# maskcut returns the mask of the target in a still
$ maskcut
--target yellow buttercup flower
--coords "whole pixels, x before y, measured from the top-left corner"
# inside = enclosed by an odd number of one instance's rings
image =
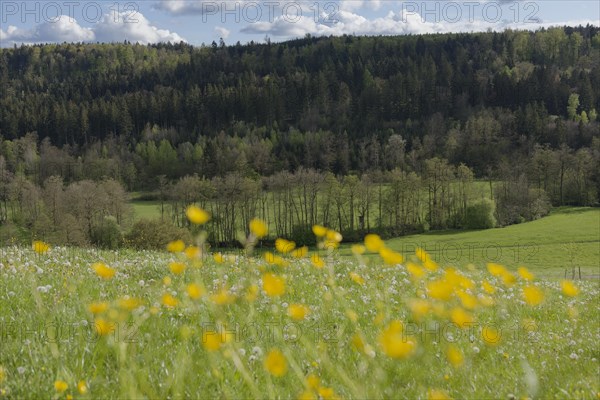
[[[451,365],[457,368],[458,367],[462,366],[464,362],[464,357],[462,351],[456,346],[452,344],[447,348],[446,355],[448,360]]]
[[[535,277],[533,273],[530,272],[527,268],[523,267],[519,267],[518,269],[518,273],[523,280],[530,281],[534,280]]]
[[[294,250],[292,253],[295,258],[304,258],[308,253],[308,248],[307,246],[303,246]]]
[[[103,263],[96,263],[92,265],[92,267],[98,276],[106,280],[108,280],[114,277],[116,273],[116,271]]]
[[[50,245],[42,241],[35,241],[32,243],[32,247],[35,252],[39,254],[44,254],[48,252],[50,248]]]
[[[447,301],[452,297],[453,291],[452,286],[445,280],[435,280],[427,283],[427,293],[429,297],[440,300]]]
[[[275,240],[275,246],[277,251],[281,253],[286,254],[292,251],[296,246],[295,242],[286,240],[287,239],[279,238]]]
[[[177,299],[170,294],[167,293],[162,296],[162,304],[166,306],[166,307],[173,308],[177,306],[179,302]]]
[[[270,273],[268,273],[263,275],[263,289],[268,296],[273,297],[279,297],[285,293],[285,281],[283,278]]]
[[[570,297],[574,297],[578,295],[579,293],[579,289],[572,281],[568,280],[562,280],[561,282],[561,286],[563,294]]]
[[[88,389],[86,382],[84,380],[80,380],[77,385],[77,389],[79,393],[79,394],[83,395],[87,393]]]
[[[343,240],[343,236],[338,232],[333,230],[327,230],[326,235],[326,239],[331,242],[339,243]]]
[[[128,297],[124,297],[118,300],[118,306],[122,309],[130,311],[135,310],[135,309],[140,307],[143,303],[141,299]]]
[[[229,340],[228,336],[221,333],[215,332],[211,332],[203,335],[202,342],[204,348],[210,351],[216,351],[220,349],[222,345],[228,342]]]
[[[409,307],[413,315],[414,319],[418,321],[424,316],[429,313],[431,309],[431,305],[427,300],[421,299],[414,299],[409,302]]]
[[[410,276],[414,279],[419,279],[423,277],[427,272],[427,271],[416,264],[411,262],[407,262],[406,265],[407,271],[412,275]]]
[[[487,263],[487,268],[490,274],[494,276],[499,277],[506,273],[507,272],[505,267],[499,264],[493,263]]]
[[[276,377],[280,377],[285,375],[287,371],[287,362],[285,357],[281,351],[276,349],[272,349],[268,354],[265,359],[264,364],[265,369],[272,375]]]
[[[97,334],[101,336],[105,336],[109,334],[114,331],[116,327],[114,323],[106,320],[102,318],[97,318],[94,322],[94,327]]]
[[[481,335],[483,340],[486,344],[491,346],[495,346],[499,344],[501,339],[501,332],[496,329],[497,328],[487,326],[483,327],[481,331]]]
[[[188,259],[193,260],[199,258],[202,254],[202,253],[199,247],[195,246],[190,246],[185,249],[185,254]]]
[[[196,283],[192,283],[188,285],[187,284],[186,291],[188,295],[191,299],[196,300],[200,298],[204,293],[204,292],[203,288],[198,284]]]
[[[93,303],[88,306],[88,310],[93,314],[100,314],[108,310],[109,305],[105,302],[95,302],[97,303]]]
[[[67,382],[61,380],[57,380],[54,384],[54,389],[55,387],[56,392],[61,393],[65,392],[68,388],[69,386]]]
[[[226,287],[222,287],[218,292],[210,296],[210,299],[214,304],[219,305],[227,305],[233,303],[235,300],[235,296],[231,294],[227,288]]]
[[[541,289],[535,286],[527,286],[523,288],[523,297],[526,303],[532,306],[536,306],[542,303],[544,299],[544,295]]]
[[[394,265],[402,263],[403,259],[403,257],[401,254],[394,251],[385,247],[381,247],[383,248],[380,248],[379,253],[382,258],[386,264],[390,265]]]
[[[185,247],[185,243],[181,240],[175,240],[177,241],[172,241],[168,243],[166,247],[167,251],[174,253],[178,253],[184,251]]]
[[[324,237],[327,233],[328,229],[326,227],[319,225],[314,225],[312,228],[313,233],[318,237]]]
[[[311,257],[311,262],[313,266],[319,269],[321,269],[325,267],[325,263],[323,259],[317,254],[313,254]]]
[[[483,290],[489,294],[493,294],[496,292],[496,288],[490,283],[486,280],[485,280],[482,282],[482,286]]]
[[[383,330],[379,337],[379,342],[384,353],[391,358],[395,358],[404,359],[409,357],[415,353],[417,344],[414,337],[403,335],[403,326],[402,322],[397,320],[391,322],[389,326]]]
[[[463,309],[459,307],[455,307],[457,308],[452,309],[450,315],[451,320],[459,327],[465,329],[474,323],[474,317]]]
[[[359,274],[355,272],[350,272],[349,276],[354,282],[360,285],[364,285],[365,284],[365,280]]]
[[[225,262],[225,258],[223,254],[219,252],[220,253],[216,253],[213,255],[213,259],[218,263],[221,264]]]
[[[246,301],[251,302],[255,301],[257,297],[259,291],[259,287],[256,285],[252,285],[248,287],[245,297]]]
[[[365,246],[368,251],[373,252],[379,252],[379,251],[383,246],[384,248],[384,243],[380,236],[376,234],[369,234],[365,236],[364,241]]]
[[[196,206],[192,205],[186,209],[186,214],[190,222],[197,225],[202,225],[206,223],[210,220],[210,214],[206,211]]]
[[[366,251],[366,247],[362,245],[358,244],[355,244],[351,246],[351,250],[354,255],[361,255],[365,253]]]
[[[305,319],[308,314],[309,314],[310,310],[307,306],[300,304],[290,304],[288,308],[288,314],[292,319],[297,320],[301,320]]]
[[[250,221],[249,226],[250,232],[251,232],[258,238],[262,238],[268,235],[268,228],[267,224],[263,220],[255,218]]]
[[[172,273],[178,275],[178,274],[182,274],[185,270],[186,269],[186,265],[184,263],[180,262],[173,262],[169,263],[169,268]]]

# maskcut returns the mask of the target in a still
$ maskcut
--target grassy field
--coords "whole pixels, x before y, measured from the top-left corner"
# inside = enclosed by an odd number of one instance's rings
[[[596,280],[566,282],[544,277],[543,267],[517,273],[497,265],[451,268],[433,263],[431,258],[406,252],[403,264],[388,265],[389,257],[338,257],[334,254],[296,259],[285,254],[282,265],[270,265],[261,257],[198,257],[193,251],[169,253],[53,248],[41,255],[30,248],[5,247],[0,257],[0,398],[267,398],[400,398],[423,399],[464,398],[599,398],[598,371],[600,367],[600,291]],[[553,227],[563,225],[563,239],[594,240],[594,229],[577,226],[597,216],[597,212],[573,210],[522,226],[550,248]],[[511,230],[485,231],[509,246],[519,226]],[[388,247],[397,247],[412,237],[388,242]],[[485,234],[468,232],[469,241]],[[573,237],[579,229],[588,232]]]
[[[593,276],[597,279],[600,275],[600,209],[580,208],[565,208],[555,210],[547,217],[531,222],[501,228],[477,231],[459,231],[435,232],[392,239],[388,243],[389,247],[402,253],[412,253],[416,247],[424,248],[436,259],[446,265],[462,265],[473,264],[482,269],[489,262],[500,263],[514,269],[522,264],[539,274],[549,277],[564,277],[565,268],[569,268],[569,277],[572,266],[581,267],[582,275]],[[341,247],[340,255],[348,258],[351,254],[349,245]]]

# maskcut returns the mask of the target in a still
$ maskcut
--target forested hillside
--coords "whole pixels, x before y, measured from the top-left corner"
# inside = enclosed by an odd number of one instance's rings
[[[10,207],[38,207],[19,182],[27,181],[40,194],[51,176],[60,176],[66,186],[82,180],[97,181],[110,178],[128,190],[156,190],[162,200],[171,200],[173,221],[179,221],[181,205],[188,201],[236,199],[243,203],[264,190],[274,193],[289,184],[289,176],[312,178],[293,185],[294,189],[337,179],[344,202],[355,179],[371,182],[359,186],[369,192],[368,185],[379,185],[378,227],[384,214],[395,227],[407,212],[397,198],[386,208],[383,193],[408,179],[416,189],[413,227],[426,219],[431,227],[461,226],[454,217],[458,208],[465,214],[468,205],[460,183],[478,178],[490,182],[489,198],[495,201],[497,221],[505,225],[546,213],[547,205],[596,204],[599,196],[600,146],[598,112],[600,108],[600,28],[585,27],[543,30],[391,37],[311,37],[283,43],[218,44],[196,47],[181,43],[144,46],[135,44],[62,44],[0,49],[0,171],[0,220],[19,213],[31,217],[29,210],[8,212]],[[339,217],[338,230],[353,230],[363,223],[352,208]],[[320,219],[303,201],[303,214],[290,219],[286,232],[299,223],[307,225]],[[207,188],[201,195],[174,190],[185,182]],[[248,182],[236,188],[235,196],[224,182]],[[231,229],[246,223],[242,217]]]

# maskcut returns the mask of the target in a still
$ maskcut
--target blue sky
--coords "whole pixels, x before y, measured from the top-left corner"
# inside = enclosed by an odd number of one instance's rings
[[[214,0],[186,0],[106,1],[46,0],[40,1],[0,0],[0,45],[7,46],[23,43],[68,42],[106,42],[127,40],[144,43],[185,41],[194,45],[209,44],[222,38],[229,44],[237,42],[262,41],[268,36],[271,41],[281,41],[310,34],[314,36],[351,34],[364,35],[384,35],[444,32],[462,32],[513,29],[535,29],[549,26],[587,24],[600,25],[600,2],[592,0],[558,1],[549,0],[535,1],[486,0],[443,1],[347,0],[324,1],[318,0]]]

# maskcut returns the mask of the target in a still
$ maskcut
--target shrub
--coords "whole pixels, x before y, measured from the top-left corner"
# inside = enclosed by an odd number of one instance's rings
[[[473,205],[467,207],[463,224],[463,227],[467,229],[488,229],[496,226],[496,220],[494,215],[495,211],[494,203],[488,199],[483,199],[483,200]]]
[[[115,217],[108,216],[104,218],[99,224],[92,227],[90,241],[95,245],[102,248],[111,249],[117,249],[122,243],[122,233]]]
[[[140,249],[146,249],[150,250],[157,249],[164,249],[169,242],[175,240],[182,240],[187,243],[192,243],[192,238],[191,233],[186,229],[177,227],[171,223],[157,219],[145,219],[137,222],[133,225],[130,231],[125,238],[125,244],[129,247]]]

